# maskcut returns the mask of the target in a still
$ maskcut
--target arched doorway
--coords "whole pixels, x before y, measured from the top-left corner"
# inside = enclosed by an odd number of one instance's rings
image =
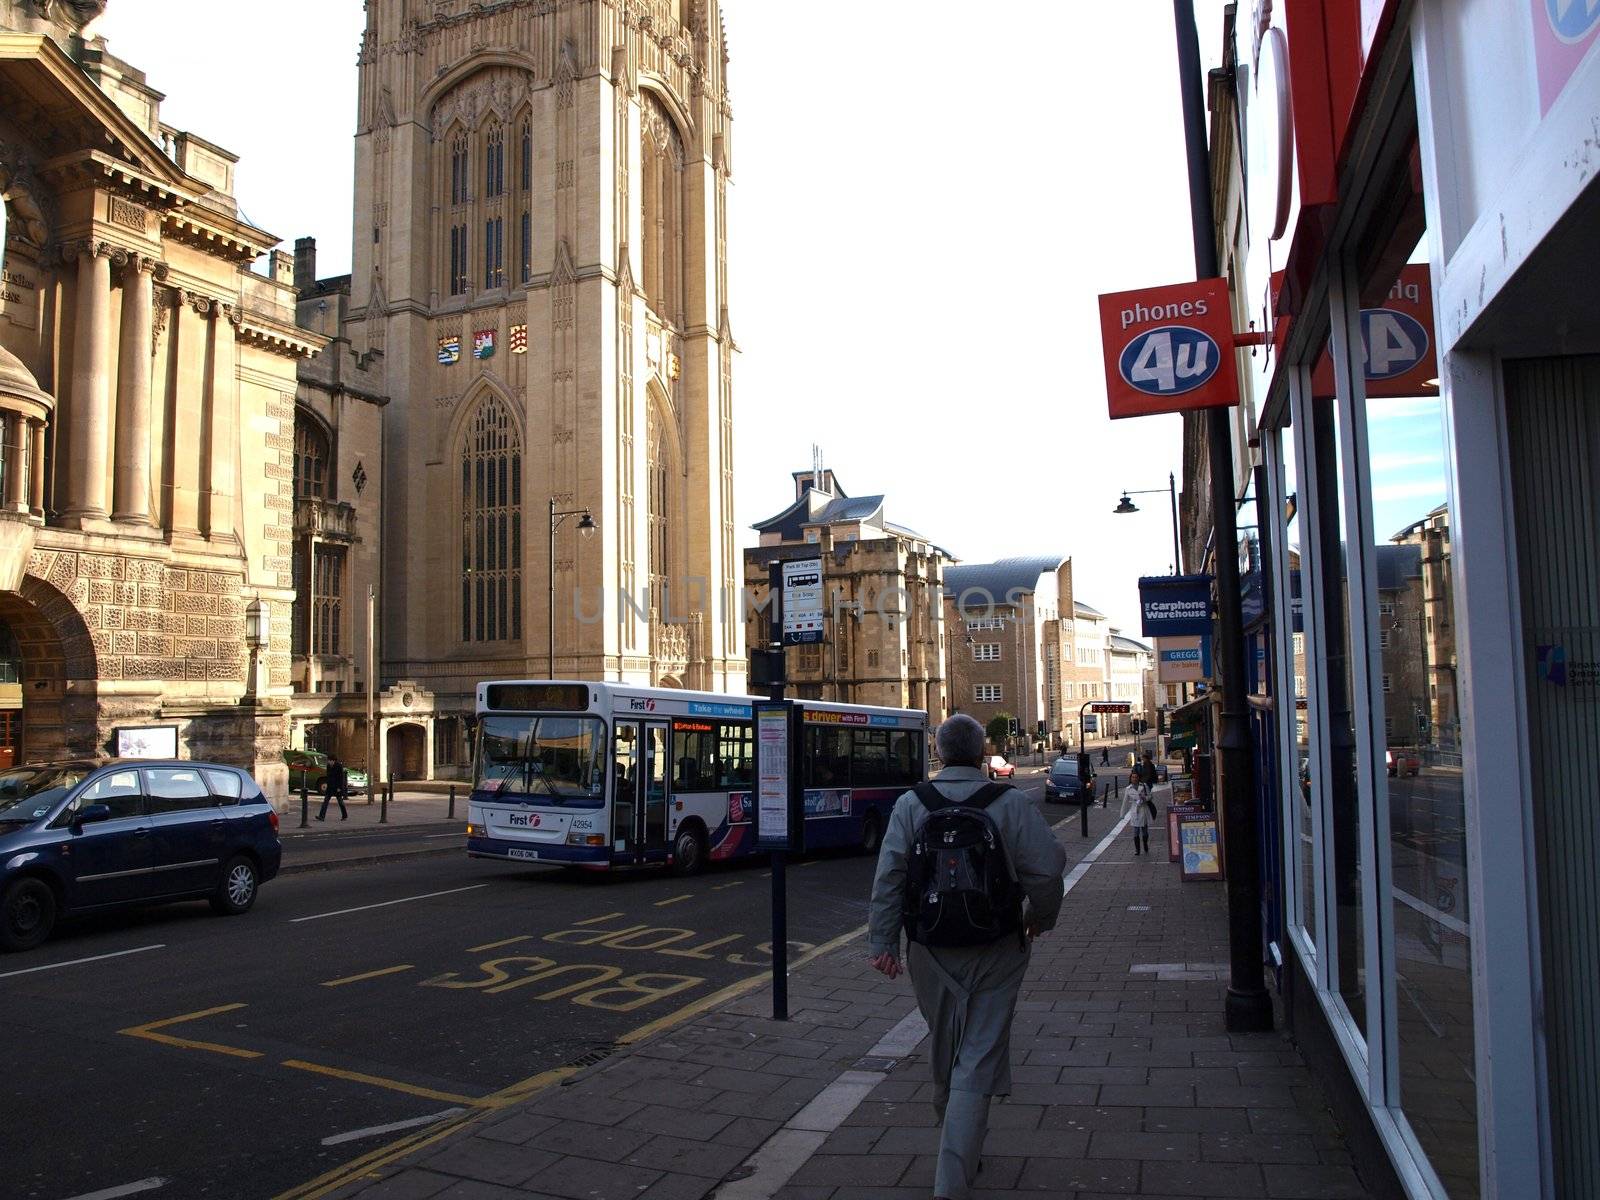
[[[426,757],[426,733],[421,725],[409,722],[389,727],[386,737],[386,760],[391,778],[418,781],[428,777]]]
[[[66,596],[42,580],[26,575],[17,591],[0,591],[0,762],[31,762],[101,753],[98,716],[96,653],[82,616]]]

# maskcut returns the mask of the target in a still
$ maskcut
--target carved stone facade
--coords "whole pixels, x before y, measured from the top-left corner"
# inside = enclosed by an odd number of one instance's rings
[[[383,396],[382,451],[385,527],[378,597],[382,679],[412,679],[435,693],[440,716],[470,712],[475,683],[489,677],[550,675],[743,691],[746,667],[739,604],[742,568],[733,525],[731,356],[725,253],[731,126],[723,35],[717,0],[369,0],[360,63],[353,265],[344,333],[353,352],[371,354],[372,389]],[[549,505],[592,513],[598,534],[580,541],[576,516],[548,529]]]
[[[0,750],[21,761],[111,752],[120,725],[173,725],[182,755],[249,767],[269,790],[281,790],[289,688],[291,461],[296,365],[327,340],[297,328],[287,259],[273,253],[266,276],[250,268],[278,240],[240,218],[232,193],[234,155],[159,120],[160,95],[85,28],[103,4],[0,1],[0,194],[5,204],[0,340],[0,619],[16,646],[22,708],[0,724],[10,739]],[[253,609],[262,635],[246,645],[247,612]]]

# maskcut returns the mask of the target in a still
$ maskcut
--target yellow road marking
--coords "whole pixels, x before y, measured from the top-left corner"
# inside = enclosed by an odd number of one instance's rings
[[[466,1106],[478,1106],[484,1102],[480,1099],[431,1089],[381,1077],[336,1068],[294,1059],[283,1061],[283,1066],[344,1080],[378,1087],[428,1099]]]
[[[475,1108],[452,1121],[379,1147],[310,1181],[279,1194],[272,1200],[317,1200],[416,1151],[433,1144],[511,1103],[523,1101],[578,1072],[581,1068],[563,1067],[539,1073],[476,1101],[469,1101]],[[748,977],[625,1034],[617,1040],[620,1046],[632,1045],[713,1007],[753,990],[770,979],[770,971]],[[869,926],[863,925],[810,950],[795,960],[793,970],[863,935]],[[616,913],[586,923],[621,915]]]
[[[672,897],[661,901],[655,902],[655,906],[660,907],[668,906],[686,900],[693,898],[693,893]]]
[[[403,964],[375,970],[322,983],[322,987],[334,987],[398,973],[413,969],[412,964]]]
[[[468,953],[491,950],[514,944],[531,939],[535,935],[522,935],[468,948]]]
[[[572,922],[573,925],[580,926],[602,923],[624,915],[621,911],[616,911],[578,921]]]
[[[263,1053],[217,1043],[179,1037],[174,1035],[157,1033],[156,1030],[222,1013],[233,1011],[246,1007],[245,1003],[233,1003],[120,1030],[121,1034],[145,1039],[174,1047],[207,1051],[224,1055],[248,1059],[262,1058]]]

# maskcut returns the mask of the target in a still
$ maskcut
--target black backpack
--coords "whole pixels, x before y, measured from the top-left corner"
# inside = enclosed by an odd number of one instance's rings
[[[1023,894],[996,824],[985,809],[1011,786],[989,782],[964,801],[949,801],[931,783],[923,782],[913,789],[929,813],[918,824],[908,856],[903,908],[904,925],[908,939],[932,947],[984,945],[1021,930]]]

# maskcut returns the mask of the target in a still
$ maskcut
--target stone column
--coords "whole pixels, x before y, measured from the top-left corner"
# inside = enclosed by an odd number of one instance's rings
[[[238,432],[239,383],[237,376],[237,330],[240,314],[231,306],[218,305],[213,325],[213,347],[210,377],[206,391],[208,410],[206,417],[206,456],[202,466],[204,481],[202,496],[204,511],[203,527],[207,538],[214,541],[235,542],[236,462],[239,451]]]
[[[110,299],[110,248],[103,243],[85,242],[78,245],[79,264],[70,401],[70,464],[65,515],[80,519],[106,519],[110,383],[108,332]]]
[[[44,511],[45,445],[45,428],[41,422],[30,422],[31,430],[31,465],[30,480],[31,508],[35,516],[43,517]]]
[[[148,526],[150,519],[150,440],[153,302],[152,261],[141,256],[132,259],[124,276],[116,424],[113,520]]]
[[[6,511],[25,513],[29,511],[30,497],[27,482],[28,458],[26,441],[29,423],[25,417],[17,413],[7,413],[5,419],[5,434],[6,456],[4,467],[5,484],[4,505]]]

